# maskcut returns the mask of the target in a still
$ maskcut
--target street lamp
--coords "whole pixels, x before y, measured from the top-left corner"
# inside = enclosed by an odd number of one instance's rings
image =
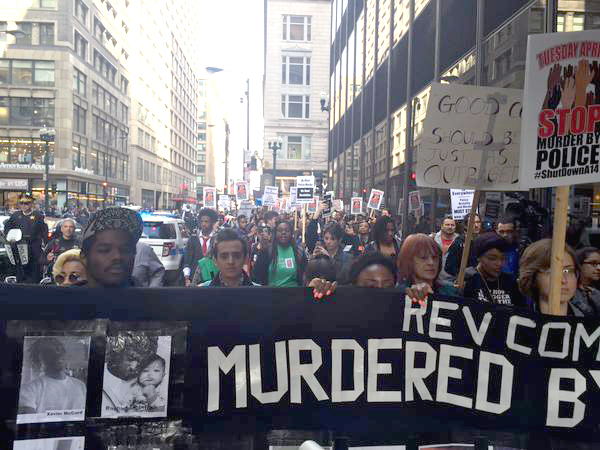
[[[281,150],[282,144],[283,142],[281,137],[279,137],[273,141],[269,141],[268,143],[269,149],[271,149],[273,153],[273,169],[272,167],[273,175],[273,186],[276,186],[276,163],[277,151]]]
[[[54,128],[48,128],[44,126],[39,132],[40,137],[45,143],[44,165],[45,167],[44,178],[45,188],[44,211],[45,214],[48,214],[49,208],[49,142],[54,142],[56,133]]]

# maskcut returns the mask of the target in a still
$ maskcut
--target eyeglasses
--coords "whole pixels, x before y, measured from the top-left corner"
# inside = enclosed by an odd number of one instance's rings
[[[589,265],[598,269],[600,269],[600,262],[583,262],[583,264],[588,265]]]
[[[71,283],[75,283],[79,282],[82,276],[78,273],[77,272],[73,272],[72,274],[71,272],[67,278]],[[66,280],[65,276],[61,274],[59,274],[55,276],[55,282],[59,285],[63,284]]]

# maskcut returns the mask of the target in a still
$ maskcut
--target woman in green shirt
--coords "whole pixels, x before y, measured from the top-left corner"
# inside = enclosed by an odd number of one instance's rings
[[[274,237],[271,248],[259,253],[253,273],[253,280],[263,286],[280,287],[297,287],[303,285],[303,275],[305,268],[307,262],[303,252],[295,244],[293,237],[294,236],[292,223],[284,220],[278,220],[275,225],[275,230]]]

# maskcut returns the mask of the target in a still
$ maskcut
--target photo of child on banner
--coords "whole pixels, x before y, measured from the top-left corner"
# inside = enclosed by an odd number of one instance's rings
[[[370,195],[368,200],[367,207],[373,210],[379,210],[383,201],[384,191],[379,190],[375,189],[371,189]]]
[[[171,352],[171,336],[150,336],[143,333],[130,333],[107,337],[106,359],[104,373],[101,417],[113,418],[127,416],[158,417],[167,417],[168,392]]]
[[[25,336],[23,346],[23,358],[17,415],[17,423],[61,422],[66,421],[83,421],[85,416],[86,399],[87,391],[86,387],[90,346],[90,336]]]

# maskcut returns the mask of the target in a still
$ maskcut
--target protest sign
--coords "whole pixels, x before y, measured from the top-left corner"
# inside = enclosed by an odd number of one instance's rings
[[[352,197],[351,200],[351,209],[350,214],[355,215],[362,214],[362,211],[363,201],[362,197]]]
[[[290,203],[291,207],[295,207],[299,205],[298,201],[297,200],[297,187],[295,186],[291,186],[290,189]]]
[[[497,219],[500,213],[502,197],[502,194],[498,192],[486,192],[485,197],[485,216],[492,219]]]
[[[437,188],[477,188],[483,190],[512,191],[519,190],[519,156],[521,125],[520,115],[522,94],[521,90],[450,84],[433,83],[426,116],[422,141],[417,152],[416,179],[418,186]]]
[[[371,189],[371,191],[367,205],[367,207],[373,210],[379,210],[383,200],[384,192],[384,191],[379,190],[375,189]]]
[[[523,132],[521,148],[521,166],[520,177],[522,186],[528,188],[551,187],[597,182],[600,178],[599,172],[600,160],[600,99],[597,94],[599,86],[600,32],[593,31],[528,35],[528,39],[523,116]]]
[[[245,201],[249,199],[248,183],[244,181],[240,181],[235,183],[236,192],[235,198],[238,203],[242,201]]]
[[[420,191],[416,190],[418,191],[413,191],[409,192],[408,198],[409,204],[409,211],[414,211],[418,210],[421,206],[421,202]]]
[[[219,208],[226,209],[226,210],[230,208],[230,203],[231,203],[229,195],[225,194],[220,194],[219,197],[218,204]]]
[[[320,200],[321,199],[317,196],[315,196],[311,202],[307,204],[307,213],[311,213],[312,214],[316,213],[317,209],[317,205],[319,204]]]
[[[463,189],[450,189],[451,198],[452,216],[454,220],[463,220],[466,215],[470,212],[473,201],[475,190]]]
[[[276,207],[278,196],[278,187],[274,186],[266,186],[265,185],[262,200],[263,207],[264,206]]]
[[[0,342],[5,356],[2,367],[7,373],[21,374],[24,339],[9,332],[18,327],[12,319],[24,319],[54,327],[63,322],[79,328],[81,321],[99,321],[93,332],[87,381],[87,407],[82,427],[98,433],[113,422],[97,422],[105,394],[106,368],[126,394],[130,373],[122,362],[125,356],[134,362],[165,361],[162,390],[169,418],[179,418],[204,430],[234,433],[278,429],[324,429],[342,433],[369,432],[381,438],[391,431],[409,433],[431,432],[433,423],[437,432],[480,428],[515,433],[551,433],[562,438],[598,440],[596,419],[600,413],[599,359],[600,333],[597,320],[538,315],[522,310],[460,298],[432,297],[421,307],[395,290],[338,287],[332,301],[314,302],[311,293],[301,288],[247,288],[210,290],[168,289],[119,289],[111,291],[83,288],[58,290],[32,286],[4,286],[0,291],[0,316],[9,324],[0,328]],[[20,377],[12,376],[3,381],[4,400],[0,406],[0,421],[15,421]],[[126,327],[117,340],[108,338],[107,328]],[[32,439],[45,432],[44,428],[19,430]],[[177,325],[178,335],[163,329],[165,321]],[[27,336],[26,325],[19,326]],[[147,330],[137,330],[144,323]]]
[[[212,187],[204,187],[203,190],[203,203],[205,208],[211,208],[216,209],[217,206],[216,201],[217,201],[216,194],[216,188]]]
[[[298,203],[304,204],[305,203],[310,203],[314,195],[315,181],[315,176],[299,176],[296,178],[297,196]]]
[[[322,212],[322,216],[324,217],[328,217],[331,215],[333,207],[333,202],[334,192],[332,191],[328,191],[324,196],[324,201],[325,205]]]
[[[344,208],[344,204],[342,199],[334,199],[332,203],[332,209],[335,211],[343,212]]]

